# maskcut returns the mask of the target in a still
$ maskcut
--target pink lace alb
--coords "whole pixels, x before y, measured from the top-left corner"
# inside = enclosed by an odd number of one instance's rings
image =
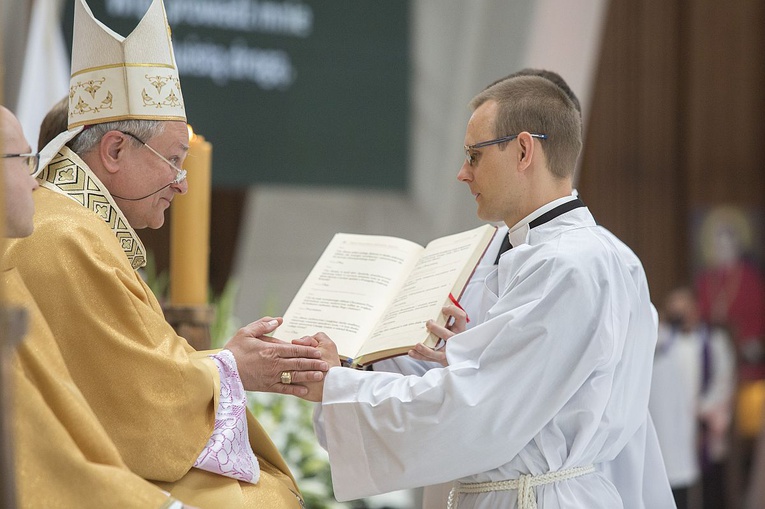
[[[222,350],[218,353],[210,356],[214,361],[220,374],[220,395],[213,432],[207,444],[195,462],[194,467],[211,472],[254,484],[258,482],[260,471],[258,461],[249,443],[246,416],[246,396],[233,355],[229,350]]]

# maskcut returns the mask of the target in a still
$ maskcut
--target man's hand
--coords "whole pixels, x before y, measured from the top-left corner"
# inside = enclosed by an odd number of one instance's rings
[[[419,343],[412,348],[408,353],[409,357],[420,361],[435,362],[440,364],[447,367],[448,363],[445,351],[446,345],[438,349],[429,347],[422,343]],[[431,324],[430,320],[427,324]]]
[[[276,329],[282,322],[281,318],[264,317],[240,329],[236,334],[225,346],[234,356],[244,388],[249,391],[273,392],[304,397],[308,395],[309,390],[304,383],[322,381],[325,373],[329,368],[329,364],[321,359],[322,354],[320,350],[311,346],[305,346],[298,344],[291,344],[264,335]],[[292,379],[292,384],[283,384],[280,379],[282,372],[290,372]]]
[[[321,351],[321,358],[328,363],[329,368],[334,367],[338,367],[341,365],[336,345],[326,334],[320,332],[312,336],[304,337],[297,340],[293,340],[292,344],[307,347],[314,347]],[[323,395],[324,381],[322,377],[321,381],[314,383],[307,383],[308,393],[302,397],[308,401],[321,402]]]
[[[454,305],[450,304],[442,308],[442,313],[447,316],[447,326],[439,326],[432,320],[426,321],[426,328],[432,333],[446,342],[450,338],[456,334],[466,330],[467,316],[466,312]],[[438,350],[428,347],[423,344],[417,344],[413,349],[408,352],[409,356],[417,360],[435,362],[447,367],[448,363],[446,356],[446,346]]]

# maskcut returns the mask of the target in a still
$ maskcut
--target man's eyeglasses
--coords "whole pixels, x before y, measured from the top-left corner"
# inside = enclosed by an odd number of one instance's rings
[[[36,175],[39,165],[39,161],[40,157],[39,153],[28,153],[26,154],[0,154],[0,158],[23,158],[28,170],[29,175]]]
[[[182,182],[186,179],[187,174],[186,170],[179,168],[173,163],[163,156],[157,151],[145,142],[135,135],[129,132],[123,131],[118,131],[130,137],[137,141],[170,166],[176,171],[176,177],[171,184],[178,184]]]
[[[473,166],[475,162],[475,154],[472,152],[477,149],[514,140],[519,135],[515,134],[506,136],[491,140],[481,142],[471,145],[464,145],[466,160],[469,166]],[[530,133],[530,137],[541,139],[547,139],[547,135],[545,134]]]

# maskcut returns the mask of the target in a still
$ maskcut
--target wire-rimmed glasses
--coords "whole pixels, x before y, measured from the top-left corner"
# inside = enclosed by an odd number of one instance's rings
[[[172,167],[176,172],[176,177],[172,183],[174,184],[178,184],[182,182],[186,179],[187,173],[186,169],[179,168],[173,163],[163,156],[156,150],[138,137],[132,133],[125,131],[119,131],[121,133],[131,137],[140,143],[163,161]]]
[[[472,166],[475,162],[475,155],[473,151],[480,148],[511,141],[518,137],[518,134],[514,134],[486,141],[479,142],[471,145],[463,145],[468,166]],[[547,134],[530,133],[531,137],[541,139],[547,139]]]
[[[27,169],[29,175],[35,175],[37,172],[39,167],[40,153],[25,153],[23,154],[0,154],[0,158],[23,158],[26,165]]]

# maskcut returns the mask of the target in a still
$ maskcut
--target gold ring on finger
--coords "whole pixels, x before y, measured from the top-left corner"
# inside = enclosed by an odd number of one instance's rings
[[[283,371],[280,376],[280,380],[282,384],[284,384],[288,385],[292,383],[292,376],[291,372],[287,371]]]

